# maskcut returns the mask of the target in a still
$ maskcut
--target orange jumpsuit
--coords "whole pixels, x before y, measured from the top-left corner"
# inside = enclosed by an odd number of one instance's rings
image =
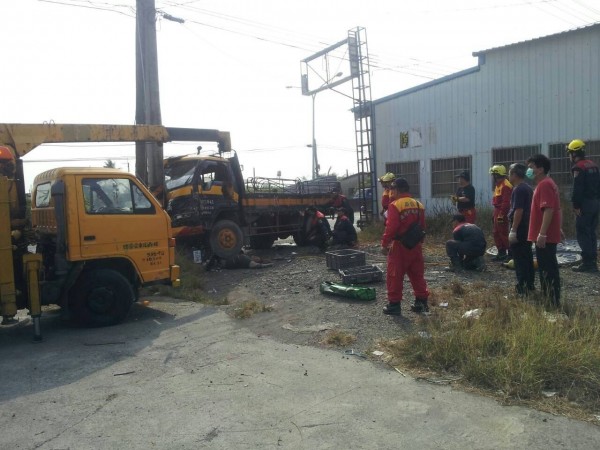
[[[492,204],[494,208],[493,215],[493,236],[496,246],[499,251],[505,251],[509,249],[509,240],[508,242],[509,226],[508,213],[510,209],[511,196],[513,187],[511,183],[506,179],[502,177],[496,184],[492,201]]]
[[[387,275],[386,279],[388,299],[389,303],[400,303],[403,298],[403,284],[405,275],[408,275],[416,299],[426,300],[430,294],[424,276],[424,260],[421,242],[412,249],[406,249],[399,240],[393,240],[397,236],[401,236],[413,222],[419,220],[424,230],[425,226],[425,217],[423,205],[411,197],[409,193],[401,193],[398,198],[389,205],[387,222],[381,245],[386,248],[391,244],[387,260]]]

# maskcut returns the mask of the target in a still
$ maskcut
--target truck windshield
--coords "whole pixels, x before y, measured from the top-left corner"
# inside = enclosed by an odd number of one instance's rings
[[[178,162],[170,163],[165,167],[166,190],[172,190],[187,185],[191,184],[194,174],[197,162],[195,161],[182,161]]]

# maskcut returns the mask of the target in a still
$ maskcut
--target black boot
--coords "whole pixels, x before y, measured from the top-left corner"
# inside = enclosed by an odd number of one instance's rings
[[[597,261],[586,261],[584,260],[581,265],[573,267],[571,271],[576,272],[583,273],[581,272],[593,273],[597,273],[598,271]]]
[[[450,261],[450,266],[444,268],[446,269],[443,270],[450,272],[462,272],[463,270],[463,266],[459,258],[455,257],[452,257]]]
[[[391,302],[386,306],[384,306],[383,311],[384,314],[387,314],[391,316],[400,316],[402,315],[402,311],[400,309],[400,302]]]
[[[399,302],[389,302],[388,305],[383,308],[383,313],[389,315],[393,315],[400,316],[401,314],[401,303]]]
[[[421,313],[429,312],[428,303],[428,302],[427,298],[416,298],[414,303],[411,307],[412,312]]]
[[[507,257],[507,253],[506,249],[502,249],[504,250],[498,250],[498,251],[497,255],[493,258],[493,261],[498,262],[502,262],[506,261]]]

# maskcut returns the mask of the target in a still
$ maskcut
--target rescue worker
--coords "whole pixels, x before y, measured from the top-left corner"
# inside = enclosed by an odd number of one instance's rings
[[[533,194],[533,190],[530,185],[524,182],[527,170],[527,166],[521,163],[515,163],[510,166],[509,171],[509,180],[514,187],[512,193],[510,210],[508,215],[510,226],[509,239],[509,243],[513,260],[517,282],[516,287],[516,293],[521,296],[529,294],[534,288],[535,276],[533,258],[533,252],[531,243],[528,239],[528,233],[530,218],[531,205]]]
[[[389,172],[379,178],[379,180],[382,186],[383,194],[382,192],[381,204],[382,208],[380,213],[384,218],[384,226],[385,222],[386,212],[388,208],[390,201],[390,190],[391,185],[395,178],[395,174]]]
[[[342,195],[340,188],[336,187],[332,189],[333,199],[326,205],[330,208],[338,209],[339,208],[345,208],[349,219],[352,224],[354,223],[354,211],[348,200],[346,196]]]
[[[600,188],[600,172],[597,164],[585,157],[585,143],[579,139],[574,139],[567,147],[567,152],[573,164],[571,171],[573,178],[573,186],[571,200],[576,217],[576,228],[577,240],[581,250],[582,264],[571,269],[575,272],[598,272],[597,259],[597,239],[596,230],[598,223]]]
[[[508,213],[510,209],[510,203],[512,192],[512,185],[507,179],[507,172],[505,166],[501,165],[494,165],[489,169],[489,173],[493,176],[495,187],[492,202],[494,208],[493,215],[493,236],[498,252],[494,260],[498,262],[503,262],[508,258],[507,252],[509,248],[508,236],[509,232]]]
[[[475,190],[470,181],[470,172],[465,170],[460,173],[456,176],[458,180],[459,187],[456,192],[456,194],[451,197],[452,202],[456,205],[459,214],[464,216],[467,223],[473,224],[476,220],[475,197]]]
[[[559,193],[557,185],[548,175],[551,165],[550,160],[544,154],[538,154],[531,157],[527,160],[528,168],[526,174],[527,178],[532,179],[537,183],[533,194],[528,235],[528,240],[535,243],[535,248],[542,295],[547,298],[554,306],[559,307],[561,294],[560,277],[556,252],[557,246],[563,235],[561,228],[561,214]]]
[[[337,217],[333,229],[332,244],[337,245],[345,245],[354,246],[357,241],[357,232],[347,215],[347,212],[345,208],[339,208],[337,211]]]
[[[306,209],[304,216],[304,227],[305,237],[304,242],[308,245],[313,245],[318,247],[323,250],[327,248],[328,241],[332,234],[330,225],[325,215],[314,206],[311,206]]]
[[[429,291],[424,276],[424,260],[421,241],[411,249],[404,246],[401,241],[402,237],[409,229],[413,223],[417,222],[425,230],[425,213],[423,205],[411,197],[407,180],[401,177],[395,180],[392,185],[392,194],[396,199],[389,205],[387,222],[382,239],[382,253],[387,255],[387,275],[386,279],[387,287],[388,304],[383,310],[384,314],[393,315],[401,315],[401,303],[403,299],[403,290],[404,276],[408,275],[415,297],[415,301],[411,308],[414,312],[421,313],[429,311],[428,304]]]
[[[453,272],[459,272],[463,270],[474,270],[481,271],[485,270],[485,262],[483,257],[487,245],[483,231],[477,225],[467,222],[465,216],[461,214],[457,214],[452,217],[453,233],[453,239],[446,242],[446,250],[447,254],[450,259],[450,265],[447,270]]]

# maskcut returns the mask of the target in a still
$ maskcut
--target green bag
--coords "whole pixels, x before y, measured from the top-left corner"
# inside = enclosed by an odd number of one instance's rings
[[[369,287],[361,287],[349,285],[338,284],[326,281],[320,284],[320,292],[327,295],[340,296],[360,300],[375,300],[376,296],[376,292],[375,288]]]

